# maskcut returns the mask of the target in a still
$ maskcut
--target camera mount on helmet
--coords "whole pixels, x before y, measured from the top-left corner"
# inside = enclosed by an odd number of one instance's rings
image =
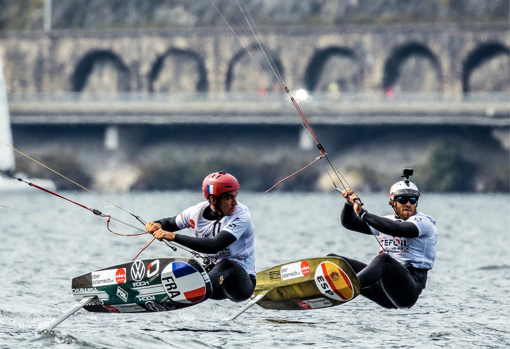
[[[413,169],[411,168],[404,168],[403,171],[403,175],[400,177],[404,178],[405,183],[408,184],[409,184],[409,177],[413,175]]]
[[[391,189],[390,187],[389,198],[390,200],[388,205],[393,206],[394,202],[394,198],[398,196],[410,196],[419,197],[420,195],[419,189],[417,187],[414,183],[410,182],[409,177],[413,175],[413,168],[406,168],[403,170],[403,174],[401,177],[405,179],[392,185]]]

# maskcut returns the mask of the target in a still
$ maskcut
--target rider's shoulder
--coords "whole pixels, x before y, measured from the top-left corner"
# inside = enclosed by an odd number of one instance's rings
[[[417,213],[409,218],[410,221],[413,221],[417,223],[422,222],[429,222],[433,224],[434,225],[436,225],[436,222],[434,218],[429,215],[423,213],[418,211]]]

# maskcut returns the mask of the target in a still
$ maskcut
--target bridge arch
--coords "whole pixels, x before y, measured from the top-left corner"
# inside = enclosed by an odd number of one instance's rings
[[[382,86],[385,91],[389,91],[398,90],[402,92],[441,92],[443,88],[442,70],[438,59],[427,46],[420,43],[407,43],[395,49],[385,63],[384,66]]]
[[[259,91],[270,92],[281,89],[276,76],[267,60],[265,55],[258,45],[254,44],[248,48],[251,56],[245,48],[234,55],[228,66],[225,83],[226,92],[242,92]],[[273,53],[269,52],[267,55],[273,62],[275,70],[284,78],[284,71],[283,66],[279,58]],[[254,58],[258,63],[253,62]]]
[[[118,55],[111,51],[107,50],[93,50],[85,55],[78,63],[71,78],[72,92],[83,92],[87,90],[87,86],[90,85],[90,92],[130,92],[130,76],[128,67],[123,62]],[[90,81],[95,77],[97,77],[96,81]]]
[[[209,88],[208,84],[207,73],[203,59],[196,52],[184,50],[176,48],[171,48],[162,55],[158,57],[152,66],[149,76],[149,92],[174,92],[178,91],[193,92],[207,92]]]
[[[330,47],[315,52],[306,69],[304,79],[304,85],[306,90],[311,91],[331,91],[332,88],[337,91],[344,92],[360,92],[363,88],[363,67],[353,50],[342,47]]]
[[[462,67],[462,87],[464,93],[475,91],[510,91],[509,76],[510,50],[500,43],[492,42],[481,45],[469,54]]]

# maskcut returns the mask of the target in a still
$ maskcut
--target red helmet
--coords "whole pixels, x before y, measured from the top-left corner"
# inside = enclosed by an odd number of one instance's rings
[[[235,177],[229,174],[224,171],[219,171],[221,172],[216,172],[209,175],[204,179],[202,186],[204,197],[208,200],[210,195],[219,196],[226,192],[234,190],[240,189],[240,185]]]

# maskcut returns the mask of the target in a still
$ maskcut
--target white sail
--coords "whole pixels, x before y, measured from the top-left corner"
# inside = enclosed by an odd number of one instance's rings
[[[3,70],[2,55],[0,50],[0,141],[9,145],[13,144],[11,127],[7,99],[6,83],[5,82]],[[0,144],[0,171],[14,171],[15,167],[14,152],[10,147],[4,145],[4,144]]]

